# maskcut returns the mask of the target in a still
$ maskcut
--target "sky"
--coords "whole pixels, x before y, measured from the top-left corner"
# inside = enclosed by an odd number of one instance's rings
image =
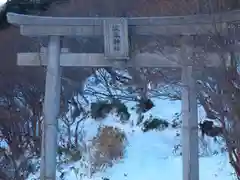
[[[0,0],[0,5],[2,5],[6,3],[8,1],[6,0]]]
[[[2,9],[4,4],[8,1],[6,0],[0,0],[0,13]]]

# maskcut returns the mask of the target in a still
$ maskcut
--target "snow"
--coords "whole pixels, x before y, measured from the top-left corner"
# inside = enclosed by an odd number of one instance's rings
[[[171,130],[167,130],[162,132],[151,131],[143,134],[140,130],[132,134],[128,137],[130,144],[127,150],[127,157],[123,161],[116,164],[111,168],[104,172],[97,173],[96,175],[90,178],[85,177],[84,180],[99,180],[103,177],[107,177],[111,180],[135,180],[133,179],[143,180],[176,179],[181,180],[181,157],[173,157],[171,151],[174,139],[173,134]],[[226,155],[222,155],[220,156],[216,156],[204,158],[200,158],[200,180],[205,180],[209,179],[218,180],[228,180],[235,179],[231,175],[232,169],[228,163]],[[68,180],[78,180],[75,175],[74,171],[69,171],[68,176],[65,178]],[[73,167],[78,168],[78,163],[75,163]]]
[[[104,178],[108,178],[111,180],[152,180],[167,179],[171,180],[175,179],[182,180],[182,165],[181,156],[174,155],[173,150],[174,145],[180,142],[180,138],[175,136],[178,130],[170,129],[162,131],[151,131],[144,133],[141,131],[141,127],[137,127],[129,123],[125,124],[120,123],[114,115],[109,115],[105,120],[97,122],[90,118],[85,121],[84,126],[84,131],[85,129],[87,139],[91,139],[96,133],[99,125],[109,125],[118,127],[124,130],[127,135],[128,141],[128,146],[126,149],[126,155],[120,162],[116,162],[114,166],[102,172],[98,172],[91,177],[87,177],[87,167],[83,168],[83,164],[81,161],[66,165],[61,169],[61,172],[65,172],[65,180],[101,180]],[[219,151],[223,144],[214,142],[212,139],[208,138],[200,141],[200,151],[203,152],[199,159],[200,163],[200,180],[206,180],[210,179],[215,180],[230,180],[234,179],[233,170],[228,161],[227,153],[220,153],[216,155],[211,155],[215,150]],[[155,99],[154,101],[156,105],[150,112],[146,114],[146,117],[151,115],[170,120],[174,117],[175,114],[180,112],[181,103],[177,101],[173,101],[159,100]],[[199,107],[199,119],[205,118],[203,110]],[[136,120],[136,114],[133,110],[131,113],[131,120]],[[34,176],[30,176],[28,180],[32,180],[39,175],[37,174]],[[209,153],[207,153],[202,144],[207,144],[207,149]],[[128,103],[129,108],[133,107],[133,103]],[[58,178],[62,174],[58,171]]]
[[[8,147],[8,145],[6,141],[5,140],[0,138],[0,148],[7,149]]]

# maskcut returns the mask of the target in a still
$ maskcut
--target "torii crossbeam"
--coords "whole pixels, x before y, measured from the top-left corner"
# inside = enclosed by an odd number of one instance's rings
[[[182,110],[183,114],[182,137],[183,159],[183,180],[199,180],[198,143],[198,126],[197,103],[194,80],[192,76],[193,62],[187,58],[192,55],[192,50],[183,44],[179,52],[174,52],[167,54],[170,58],[157,53],[139,53],[129,58],[128,30],[135,34],[147,36],[158,35],[188,35],[203,34],[208,35],[216,32],[216,30],[223,35],[227,35],[229,28],[229,23],[240,20],[240,11],[234,11],[225,14],[165,17],[116,18],[104,18],[54,17],[30,16],[11,13],[7,14],[8,22],[14,25],[20,26],[20,31],[22,35],[33,37],[49,37],[47,52],[23,53],[18,53],[17,64],[23,66],[38,66],[42,65],[47,66],[46,85],[44,108],[44,136],[42,144],[41,180],[56,180],[56,161],[57,139],[57,116],[59,111],[60,91],[60,66],[103,67],[109,67],[116,66],[115,62],[122,62],[120,67],[177,67],[182,68],[182,83],[185,85],[182,92]],[[61,37],[66,36],[80,36],[85,37],[100,36],[104,36],[104,53],[81,53],[61,52]],[[221,59],[217,53],[208,53],[207,64],[209,66],[216,67],[221,63]],[[174,59],[174,61],[169,61],[169,59]]]

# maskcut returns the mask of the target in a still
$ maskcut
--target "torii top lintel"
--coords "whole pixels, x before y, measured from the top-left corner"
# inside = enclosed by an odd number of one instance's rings
[[[122,17],[127,20],[129,28],[132,28],[133,32],[140,35],[178,35],[207,34],[216,32],[216,29],[224,35],[228,32],[229,26],[232,22],[236,22],[240,21],[240,11],[238,10],[236,11],[231,11],[223,13],[215,14],[208,14],[185,16],[176,16],[154,17]],[[85,36],[98,36],[103,34],[103,31],[101,27],[104,21],[108,19],[113,19],[115,18],[93,17],[53,17],[41,16],[23,15],[12,13],[8,13],[7,16],[8,22],[21,27],[21,34],[24,35],[36,36],[55,35],[59,35],[66,36],[70,35]]]

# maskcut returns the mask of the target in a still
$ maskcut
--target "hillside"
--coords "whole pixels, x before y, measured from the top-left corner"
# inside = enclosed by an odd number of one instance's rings
[[[109,115],[107,118],[99,122],[92,119],[88,119],[83,123],[85,132],[86,132],[85,141],[93,138],[97,131],[98,126],[114,126],[123,130],[127,135],[128,143],[124,157],[120,160],[114,163],[112,167],[100,172],[95,173],[92,177],[88,177],[88,165],[86,160],[76,162],[62,165],[58,167],[58,175],[59,179],[72,180],[98,180],[102,179],[117,180],[135,180],[133,179],[144,180],[175,179],[181,180],[181,161],[180,150],[174,151],[174,146],[180,142],[180,138],[175,135],[181,130],[179,128],[175,129],[171,128],[161,131],[154,130],[144,133],[139,126],[132,126],[131,123],[123,124],[119,122],[117,117],[113,115]],[[206,138],[204,143],[207,143],[207,147],[202,144],[200,139],[200,180],[205,180],[209,179],[218,180],[231,180],[235,178],[231,175],[232,169],[228,162],[227,153],[221,153],[222,145],[215,142],[211,138]],[[145,119],[151,114],[155,117],[171,120],[175,117],[175,113],[180,113],[180,102],[175,102],[164,100],[155,99],[154,102],[156,106],[146,114]],[[137,117],[135,112],[131,110],[131,120],[136,121]],[[38,179],[39,174],[38,173],[33,176],[30,176],[28,180]],[[204,118],[204,113],[200,108],[199,119]],[[130,109],[135,105],[132,103],[128,103],[128,108]]]

